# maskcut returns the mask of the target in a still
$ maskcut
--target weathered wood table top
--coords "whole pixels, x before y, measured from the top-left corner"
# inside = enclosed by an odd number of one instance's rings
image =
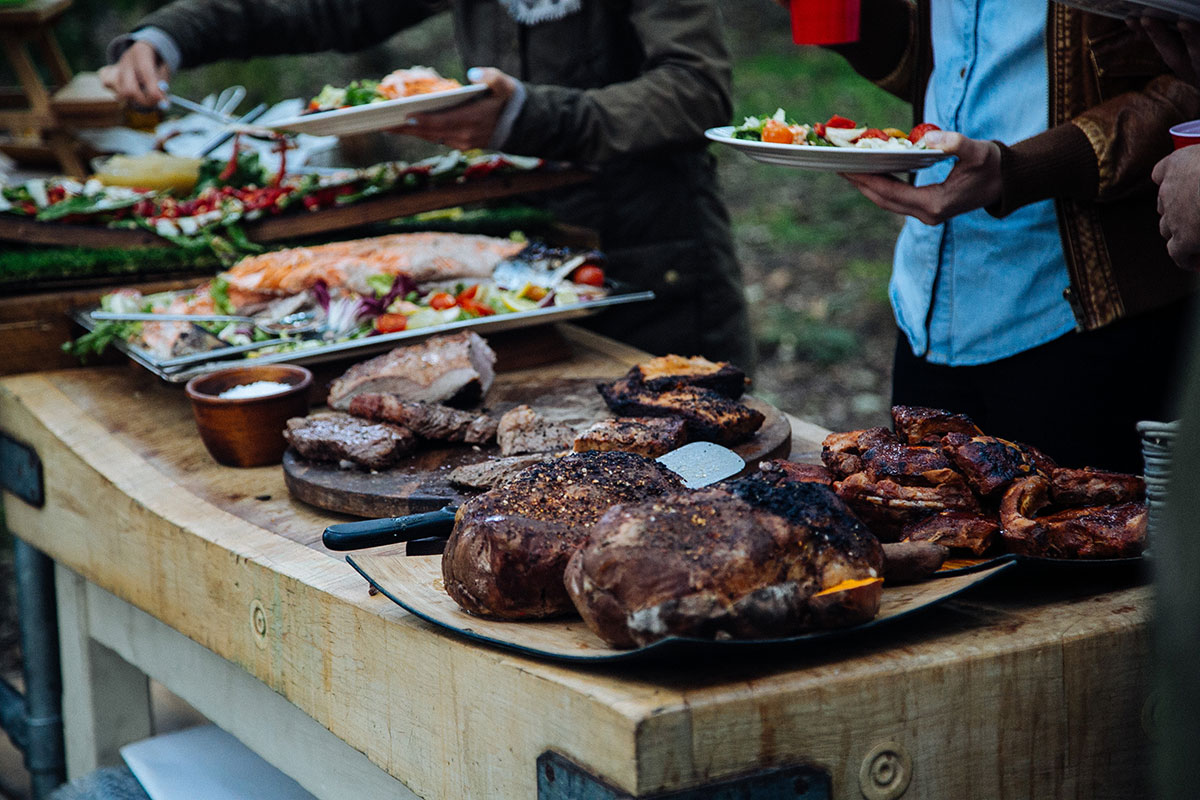
[[[6,493],[3,510],[10,530],[78,573],[248,671],[423,797],[535,797],[535,758],[548,749],[557,751],[632,794],[667,791],[771,766],[808,762],[832,773],[835,797],[860,798],[860,770],[873,747],[892,742],[913,759],[908,798],[1138,797],[1147,783],[1146,708],[1149,588],[1127,582],[1086,584],[1058,575],[1012,574],[885,630],[820,647],[584,668],[533,660],[447,635],[369,592],[361,577],[319,542],[323,527],[342,518],[290,499],[279,467],[234,470],[213,463],[196,435],[186,395],[136,367],[117,366],[25,374],[0,378],[0,429],[35,448],[45,469],[46,504],[39,510]],[[541,371],[564,377],[614,376],[639,359],[640,352],[565,326],[574,357]],[[793,454],[813,453],[824,431],[796,421]]]

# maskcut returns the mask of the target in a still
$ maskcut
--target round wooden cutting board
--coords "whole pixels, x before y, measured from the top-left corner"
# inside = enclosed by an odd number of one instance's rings
[[[500,455],[497,445],[484,446],[450,445],[421,449],[393,468],[376,472],[306,461],[290,449],[284,455],[283,466],[286,483],[292,495],[301,501],[326,509],[364,517],[387,517],[435,510],[464,500],[472,494],[450,485],[448,476],[454,468]],[[488,393],[484,408],[498,416],[518,404],[528,404],[546,417],[570,423],[584,423],[612,416],[595,387],[600,379],[558,379],[529,382],[506,381],[501,375]],[[750,395],[740,401],[764,414],[764,424],[750,440],[732,448],[746,461],[751,470],[759,461],[788,455],[791,445],[791,427],[782,411]]]

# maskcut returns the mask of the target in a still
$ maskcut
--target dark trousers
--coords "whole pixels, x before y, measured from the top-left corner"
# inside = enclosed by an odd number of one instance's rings
[[[898,336],[893,374],[893,404],[937,407],[972,416],[984,433],[1031,444],[1068,468],[1086,466],[1141,474],[1140,440],[1135,427],[1138,420],[1168,420],[1178,418],[1176,387],[1183,384],[1182,357],[1187,350],[1192,321],[1192,304],[1182,302],[1088,332],[1072,332],[1046,344],[989,364],[965,367],[935,365],[913,355],[905,335]]]

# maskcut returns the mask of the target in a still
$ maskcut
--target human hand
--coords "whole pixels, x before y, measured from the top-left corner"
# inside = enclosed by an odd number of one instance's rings
[[[942,183],[916,187],[890,175],[847,173],[842,175],[865,196],[881,208],[918,219],[928,225],[939,224],[956,215],[989,205],[999,199],[1001,193],[1000,148],[995,142],[970,139],[956,132],[931,131],[924,136],[926,146],[957,156],[958,162]]]
[[[1153,180],[1159,185],[1158,210],[1160,216],[1160,231],[1167,240],[1167,251],[1179,266],[1187,270],[1200,271],[1200,146],[1190,146],[1176,151],[1156,164],[1152,174]]]
[[[459,150],[488,147],[498,120],[505,106],[516,91],[516,81],[496,68],[474,68],[467,73],[473,82],[486,84],[491,91],[478,100],[440,112],[412,115],[405,127],[395,130]]]
[[[153,108],[165,99],[165,93],[159,84],[166,81],[169,76],[169,71],[156,50],[145,41],[137,41],[127,48],[115,64],[103,67],[98,71],[103,84],[121,98],[137,107]]]
[[[1129,18],[1127,22],[1131,28],[1144,34],[1150,39],[1167,65],[1178,77],[1195,85],[1200,85],[1200,25],[1186,21],[1181,21],[1174,25],[1149,16]]]

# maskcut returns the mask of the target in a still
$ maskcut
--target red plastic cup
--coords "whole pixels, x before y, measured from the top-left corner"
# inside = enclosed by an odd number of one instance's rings
[[[1200,144],[1200,119],[1179,124],[1172,127],[1169,131],[1173,141],[1175,151],[1188,146]]]
[[[860,12],[860,0],[791,0],[791,14],[793,41],[797,44],[818,45],[839,44],[857,41],[859,34]]]

